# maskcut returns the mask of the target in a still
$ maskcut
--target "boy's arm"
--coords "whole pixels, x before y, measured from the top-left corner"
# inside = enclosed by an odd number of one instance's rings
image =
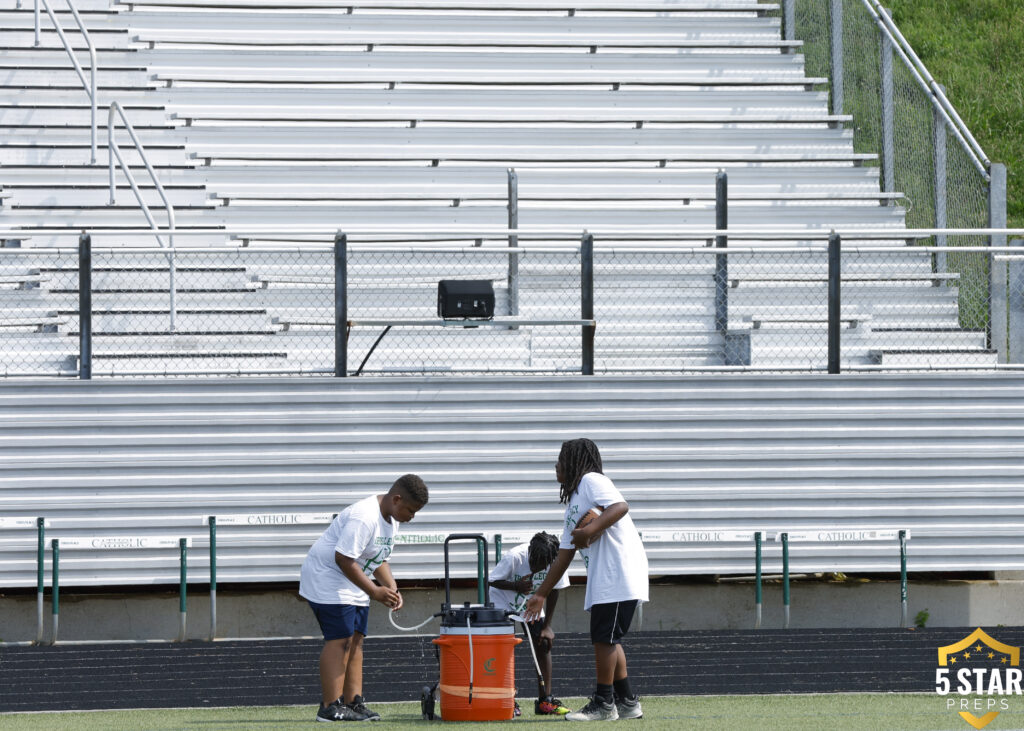
[[[546,599],[545,608],[544,629],[549,629],[553,621],[554,613],[558,598],[559,591],[557,589],[553,589]]]
[[[505,579],[502,579],[489,582],[490,586],[500,590],[513,591],[524,594],[529,592],[532,587],[532,582],[528,579],[522,579],[515,582]]]
[[[384,561],[374,572],[374,576],[381,585],[394,591],[397,596],[397,603],[389,605],[394,610],[402,609],[403,599],[397,587],[397,583],[392,574],[388,562]]]
[[[528,601],[524,617],[529,621],[534,621],[539,617],[544,604],[557,582],[564,575],[576,553],[576,549],[560,549],[555,559],[548,570],[545,580]]]
[[[598,517],[593,520],[584,528],[577,528],[572,531],[572,541],[578,548],[587,547],[595,537],[618,521],[628,513],[629,507],[625,501],[620,501],[607,506]]]
[[[397,591],[390,587],[375,584],[363,573],[357,561],[336,551],[334,560],[345,577],[374,600],[391,607],[401,598]]]

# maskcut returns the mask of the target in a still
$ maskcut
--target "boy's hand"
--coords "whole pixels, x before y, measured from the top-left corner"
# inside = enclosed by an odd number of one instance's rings
[[[572,543],[576,549],[585,549],[589,547],[593,540],[595,532],[589,524],[587,527],[574,529],[571,534]]]
[[[515,592],[522,594],[527,594],[531,592],[533,587],[532,579],[524,578],[514,583]]]
[[[544,626],[541,631],[538,640],[538,646],[545,651],[550,652],[553,645],[555,634],[550,626]]]
[[[532,622],[539,618],[545,604],[546,597],[535,593],[527,602],[524,614],[524,618],[528,621]]]
[[[372,598],[390,608],[395,609],[399,608],[402,602],[400,593],[396,590],[383,586],[379,585],[375,587]]]

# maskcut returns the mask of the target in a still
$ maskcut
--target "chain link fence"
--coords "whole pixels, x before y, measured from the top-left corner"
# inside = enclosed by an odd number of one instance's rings
[[[419,247],[350,247],[347,258],[346,313],[336,328],[335,252],[330,248],[187,250],[96,250],[92,255],[90,313],[81,319],[78,257],[71,251],[1,249],[0,373],[7,376],[80,376],[82,322],[91,336],[91,376],[334,375],[337,338],[347,338],[346,375],[365,377],[399,374],[579,374],[585,371],[584,261],[578,244],[549,247]],[[594,373],[821,372],[829,367],[830,301],[840,304],[830,325],[838,336],[838,365],[843,369],[914,370],[994,368],[998,357],[984,326],[991,286],[961,272],[985,271],[994,251],[987,247],[926,247],[844,241],[831,296],[828,249],[821,244],[749,247],[736,240],[729,248],[595,245],[593,263]],[[487,280],[495,290],[495,315],[491,320],[441,320],[436,307],[439,280]],[[1022,250],[1010,247],[994,258],[1009,271],[1006,299],[1018,304],[1010,309],[1011,346],[1024,330]],[[961,271],[947,266],[955,253]],[[1010,363],[1024,361],[1012,347]]]
[[[991,219],[992,192],[989,162],[972,145],[930,89],[927,73],[901,44],[874,2],[867,0],[790,0],[793,4],[793,37],[803,41],[807,76],[830,78],[830,103],[833,114],[852,115],[855,152],[878,154],[877,165],[882,192],[902,194],[906,209],[906,225],[911,228],[981,228],[1002,223]],[[961,281],[960,326],[969,329],[990,329],[989,257],[963,256],[953,253],[937,256],[938,270],[958,275]],[[942,246],[985,246],[989,241],[983,236],[940,236],[921,243]],[[1005,190],[1001,205],[1005,208]]]

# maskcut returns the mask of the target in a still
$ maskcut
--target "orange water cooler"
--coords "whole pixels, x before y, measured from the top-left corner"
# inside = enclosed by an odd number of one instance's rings
[[[439,694],[441,718],[447,721],[490,721],[511,720],[514,716],[515,688],[514,647],[523,641],[515,636],[513,623],[503,610],[494,608],[493,603],[451,605],[450,592],[448,542],[454,539],[473,539],[483,548],[483,586],[488,587],[486,541],[482,535],[455,534],[448,537],[444,543],[446,602],[442,606],[440,636],[432,642],[439,647],[440,670]]]

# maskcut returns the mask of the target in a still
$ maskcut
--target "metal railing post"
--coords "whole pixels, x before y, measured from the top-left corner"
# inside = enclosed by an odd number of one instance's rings
[[[947,137],[946,122],[944,116],[936,106],[933,110],[933,151],[935,228],[946,228],[947,222]],[[935,270],[940,273],[947,272],[946,252],[936,252],[935,257]],[[943,234],[936,237],[936,245],[942,247],[947,246],[947,236]]]
[[[841,243],[840,236],[834,232],[829,236],[828,249],[828,293],[827,302],[828,312],[827,365],[829,374],[840,374],[841,340]]]
[[[216,516],[211,515],[208,519],[209,523],[209,570],[210,592],[210,640],[212,641],[216,638],[217,626],[216,595],[217,587],[217,559]]]
[[[507,290],[508,294],[508,315],[513,316],[519,315],[519,257],[515,254],[509,254],[508,261]],[[518,178],[514,169],[509,168],[507,172],[508,204],[508,229],[518,229]],[[513,248],[518,247],[518,235],[510,234],[508,238],[509,246]]]
[[[899,537],[900,562],[901,590],[901,607],[900,622],[898,627],[902,628],[906,627],[908,611],[907,574],[906,535],[906,530],[900,530],[898,535]]]
[[[790,585],[789,562],[789,548],[788,533],[781,533],[782,551],[783,573],[783,605],[784,615],[783,628],[788,629],[790,624]]]
[[[1008,363],[1007,261],[998,261],[992,256],[990,271],[990,338],[989,347],[997,351],[999,363]],[[1007,228],[1007,176],[1005,164],[992,163],[990,167],[990,178],[988,208],[988,227],[993,228]],[[988,247],[1005,247],[1007,243],[1007,235],[994,235],[989,237]]]
[[[347,377],[347,359],[348,355],[347,342],[348,323],[347,310],[347,234],[339,233],[335,235],[334,250],[335,296],[334,304],[335,314],[334,332],[335,344],[335,354],[334,377]]]
[[[501,534],[495,534],[495,563],[500,562],[502,555],[502,538]]]
[[[762,602],[763,598],[762,591],[762,533],[759,531],[754,533],[755,553],[755,616],[754,629],[760,629],[762,624]]]
[[[1007,280],[1008,284],[1007,309],[1008,313],[1007,337],[1008,343],[1007,362],[1014,363],[1024,363],[1024,261],[1017,258],[1008,262]],[[1016,247],[1024,247],[1024,239],[1010,240],[1010,245]]]
[[[830,10],[829,14],[830,26],[830,58],[832,115],[843,115],[844,103],[844,60],[843,37],[843,0],[830,0]]]
[[[795,40],[795,0],[783,0],[782,6],[783,14],[782,31],[783,29],[783,40],[788,41]],[[786,48],[787,54],[792,52],[792,48]]]
[[[715,256],[715,330],[723,333],[728,330],[728,256],[724,254]],[[716,230],[723,231],[728,228],[728,177],[724,171],[719,170],[716,176]],[[717,235],[715,241],[716,248],[725,249],[728,245],[728,237],[724,235]]]
[[[581,320],[594,320],[594,236],[584,231],[581,244]],[[596,326],[591,324],[582,324],[581,350],[582,360],[581,367],[582,375],[594,375],[594,347]]]
[[[896,191],[895,174],[895,122],[893,76],[893,46],[888,33],[880,29],[881,120],[882,138],[882,190],[886,192]]]
[[[45,519],[37,516],[37,621],[36,644],[42,644],[44,635],[44,616],[45,562]]]
[[[184,538],[179,538],[180,568],[179,607],[179,631],[177,641],[182,642],[186,639],[187,611],[186,605],[187,587],[187,545],[188,539]]]
[[[52,573],[52,593],[51,597],[52,609],[52,635],[51,644],[56,644],[58,640],[59,626],[59,557],[60,553],[59,544],[59,539],[52,539],[51,543],[52,555],[51,567]]]
[[[89,234],[83,232],[79,238],[79,264],[78,268],[79,288],[78,306],[79,322],[79,378],[83,380],[91,380],[92,342],[92,322],[91,318],[92,302],[91,295],[92,283],[91,238]]]

